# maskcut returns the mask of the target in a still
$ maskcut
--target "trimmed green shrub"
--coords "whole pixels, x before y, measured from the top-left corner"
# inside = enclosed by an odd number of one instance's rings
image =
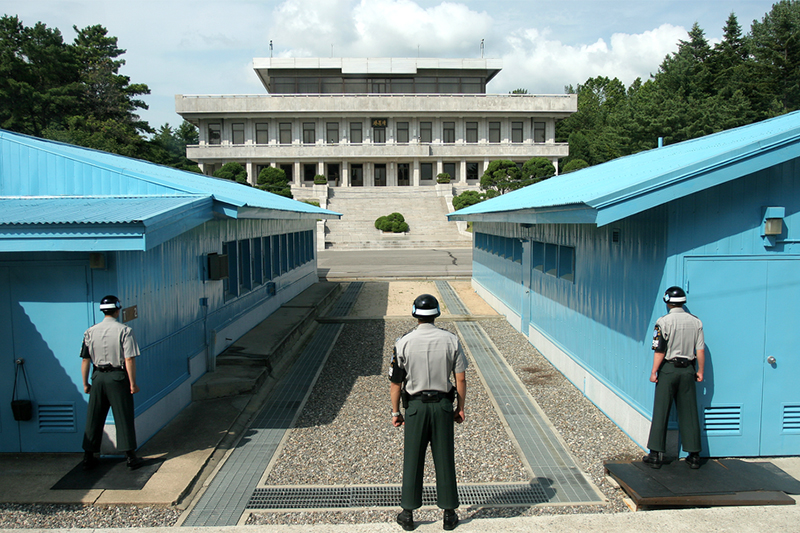
[[[379,217],[375,222],[375,228],[384,232],[403,233],[409,230],[408,224],[406,223],[402,214],[396,212],[386,216]]]
[[[459,210],[478,203],[486,199],[486,195],[479,192],[478,191],[468,190],[454,197],[452,202],[455,210]]]
[[[561,172],[563,174],[589,167],[590,165],[586,161],[582,159],[577,158],[571,160],[567,163],[566,163]]]
[[[437,183],[440,183],[445,184],[450,183],[450,182],[452,178],[449,173],[444,172],[437,174]]]
[[[315,185],[323,185],[327,184],[327,179],[324,175],[318,174],[314,176],[314,180],[313,181]]]

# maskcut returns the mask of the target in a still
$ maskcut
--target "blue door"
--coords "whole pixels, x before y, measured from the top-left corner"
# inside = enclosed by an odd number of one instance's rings
[[[4,368],[13,368],[15,359],[24,359],[34,405],[33,420],[9,423],[10,410],[4,401],[0,415],[2,426],[2,451],[33,452],[80,452],[85,418],[87,396],[83,392],[79,354],[83,331],[92,324],[92,308],[89,287],[89,268],[83,265],[50,263],[46,265],[34,264],[4,268],[0,271],[0,300],[5,300],[6,304],[0,303],[0,317],[3,323],[3,344],[10,338],[14,340],[11,349],[0,352]],[[4,378],[3,389],[8,379]]]
[[[800,372],[800,363],[791,342],[800,312],[800,260],[746,260],[688,259],[686,265],[689,310],[703,321],[707,355],[706,380],[698,388],[705,448],[710,456],[756,456],[800,454],[800,389],[795,382]]]

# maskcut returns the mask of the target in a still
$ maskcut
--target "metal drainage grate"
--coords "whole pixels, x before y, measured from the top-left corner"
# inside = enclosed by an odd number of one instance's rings
[[[447,281],[437,280],[435,285],[441,296],[446,307],[452,315],[468,315],[470,314],[468,309],[458,296],[457,293]]]
[[[329,487],[294,487],[271,487],[259,488],[255,490],[247,506],[251,510],[342,509],[371,507],[399,507],[401,488],[397,486],[351,486]],[[549,483],[541,483],[537,480],[526,484],[521,483],[492,485],[458,485],[459,503],[464,506],[527,506],[548,503],[553,499],[554,490],[549,487]],[[436,490],[434,485],[425,485],[423,489],[423,506],[436,506]]]
[[[346,289],[341,295],[331,310],[328,316],[339,317],[348,315],[352,308],[365,282],[351,282]]]

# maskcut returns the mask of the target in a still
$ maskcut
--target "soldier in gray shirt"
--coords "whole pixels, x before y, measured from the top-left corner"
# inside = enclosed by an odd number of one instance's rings
[[[654,355],[650,381],[656,384],[653,413],[648,444],[650,453],[642,459],[653,468],[659,468],[664,461],[667,427],[672,400],[676,403],[681,440],[684,451],[688,452],[687,463],[693,470],[699,468],[701,445],[699,419],[695,388],[695,383],[703,381],[705,361],[705,348],[702,322],[696,317],[683,309],[687,294],[679,287],[670,287],[665,293],[663,298],[668,308],[668,314],[659,318],[656,322],[653,341]]]
[[[464,406],[466,393],[465,373],[467,361],[457,336],[434,326],[434,319],[440,315],[438,300],[433,295],[423,294],[416,299],[411,313],[418,321],[418,326],[396,342],[389,372],[392,409],[392,423],[396,428],[405,425],[404,462],[401,502],[402,511],[397,517],[397,521],[407,532],[414,529],[413,510],[422,506],[423,472],[427,447],[430,442],[436,473],[437,505],[444,510],[443,525],[445,530],[453,530],[459,521],[455,510],[459,505],[456,478],[454,452],[454,422],[461,423],[465,420]],[[400,411],[401,396],[405,407],[405,416]],[[451,373],[455,378],[455,388],[450,380]],[[457,399],[456,409],[453,408],[453,399]]]

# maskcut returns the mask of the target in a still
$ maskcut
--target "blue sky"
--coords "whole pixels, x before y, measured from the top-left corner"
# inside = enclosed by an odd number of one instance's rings
[[[144,98],[151,108],[141,114],[155,128],[167,122],[174,126],[182,120],[174,111],[174,94],[261,94],[265,92],[252,70],[252,58],[270,56],[270,40],[276,57],[480,57],[480,41],[485,40],[484,56],[503,59],[503,71],[489,86],[489,93],[506,93],[518,87],[539,94],[563,93],[565,85],[576,85],[593,76],[619,77],[627,86],[637,77],[646,78],[656,71],[664,56],[677,49],[678,39],[685,39],[693,23],[698,22],[711,42],[719,41],[728,15],[734,11],[745,34],[754,19],[761,20],[774,3],[770,0],[557,0],[468,0],[445,2],[434,0],[294,0],[272,1],[250,0],[82,0],[0,0],[3,14],[18,15],[26,26],[41,22],[61,30],[68,42],[74,38],[73,26],[103,25],[118,39],[127,63],[122,70],[135,83],[146,83],[153,93]]]

